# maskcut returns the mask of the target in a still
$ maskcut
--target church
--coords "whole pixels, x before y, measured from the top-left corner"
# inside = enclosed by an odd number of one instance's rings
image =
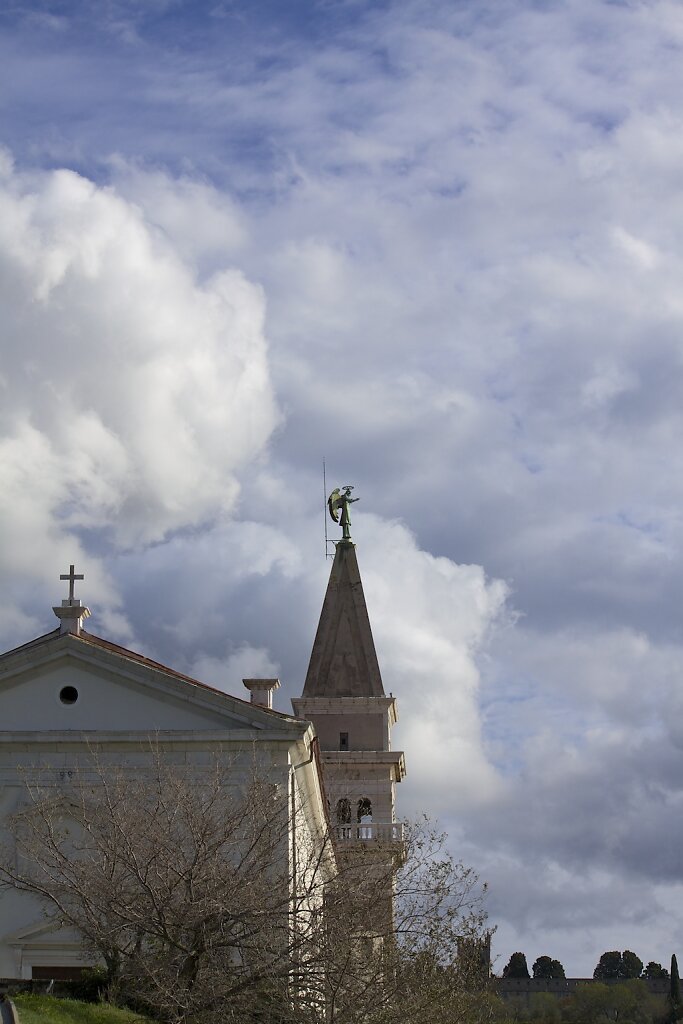
[[[273,695],[280,685],[277,679],[244,679],[245,699],[234,697],[87,631],[88,609],[75,594],[76,582],[84,579],[73,568],[61,577],[69,587],[68,596],[53,608],[58,628],[0,655],[0,842],[9,842],[1,823],[27,801],[27,783],[39,776],[56,789],[69,784],[96,748],[100,757],[144,782],[150,740],[180,763],[198,765],[217,752],[226,757],[237,783],[256,767],[267,775],[282,806],[273,808],[293,822],[292,807],[304,808],[307,842],[329,843],[334,860],[351,864],[361,847],[386,862],[401,855],[402,827],[395,816],[395,786],[405,775],[404,753],[391,749],[391,733],[397,714],[395,698],[384,691],[350,525],[350,487],[330,497],[330,512],[344,531],[336,549],[301,696],[293,699],[293,716],[273,709]],[[47,914],[35,895],[0,885],[0,979],[72,978],[93,961],[77,932]],[[295,869],[287,875],[296,881],[297,846],[304,838],[292,825],[281,856],[291,858]]]

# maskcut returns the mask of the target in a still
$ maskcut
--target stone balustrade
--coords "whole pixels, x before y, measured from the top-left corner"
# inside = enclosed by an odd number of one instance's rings
[[[375,841],[399,843],[403,843],[403,823],[394,822],[388,823],[374,822],[339,824],[334,827],[336,839],[342,842]]]

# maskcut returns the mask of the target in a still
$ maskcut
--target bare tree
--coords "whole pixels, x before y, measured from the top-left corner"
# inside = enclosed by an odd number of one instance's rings
[[[26,782],[27,802],[8,822],[14,845],[0,852],[0,882],[39,896],[50,918],[76,926],[93,958],[106,964],[112,997],[148,1010],[171,1024],[240,1021],[357,1024],[476,1021],[490,1016],[492,1005],[484,993],[486,972],[463,956],[463,948],[476,949],[484,922],[477,876],[444,853],[443,838],[425,824],[409,827],[404,841],[389,848],[369,839],[344,852],[312,827],[306,810],[256,771],[238,787],[233,766],[217,757],[209,767],[176,766],[155,748],[141,781],[124,769],[101,763],[96,755],[64,785],[55,785],[54,773],[45,772]]]

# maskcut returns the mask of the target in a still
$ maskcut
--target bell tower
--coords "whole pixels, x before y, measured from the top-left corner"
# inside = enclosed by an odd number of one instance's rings
[[[384,848],[402,845],[402,826],[395,821],[395,786],[405,775],[404,752],[391,750],[391,730],[397,719],[396,699],[384,691],[350,526],[351,487],[333,491],[328,503],[332,518],[342,526],[343,535],[336,548],[302,696],[292,700],[295,715],[313,722],[318,735],[326,787],[330,804],[330,818],[338,850],[352,854],[355,846],[370,843]]]

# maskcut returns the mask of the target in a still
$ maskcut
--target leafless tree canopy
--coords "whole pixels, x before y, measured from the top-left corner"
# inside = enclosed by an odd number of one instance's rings
[[[373,1024],[479,1021],[493,1013],[477,952],[484,922],[481,888],[474,873],[443,853],[443,839],[425,824],[408,826],[404,849],[391,855],[374,843],[358,844],[352,857],[334,851],[329,836],[317,837],[308,827],[307,811],[254,772],[238,789],[231,766],[217,757],[209,768],[177,767],[155,749],[142,782],[124,769],[103,764],[94,753],[90,765],[60,786],[47,771],[26,785],[28,801],[9,821],[14,845],[0,852],[0,883],[37,894],[50,918],[78,927],[93,958],[106,964],[112,998],[141,1008],[170,1024],[218,1024],[222,1022]]]

